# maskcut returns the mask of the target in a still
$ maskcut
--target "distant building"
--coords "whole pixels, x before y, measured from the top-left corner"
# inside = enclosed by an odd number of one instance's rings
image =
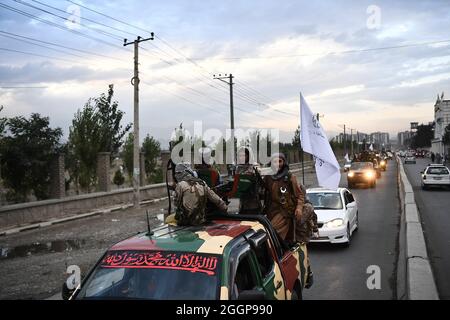
[[[397,136],[397,144],[401,147],[405,147],[409,146],[409,143],[412,136],[412,131],[406,131],[402,132],[399,132]]]
[[[387,146],[390,144],[389,135],[389,133],[383,132],[375,132],[370,134],[370,142],[373,144],[380,146],[380,147]]]
[[[434,106],[434,124],[435,122],[434,138],[432,141],[431,151],[435,153],[449,154],[449,150],[445,150],[444,144],[442,140],[445,133],[445,129],[450,123],[450,100],[444,100],[444,94],[443,92],[439,98],[438,94],[436,102]]]

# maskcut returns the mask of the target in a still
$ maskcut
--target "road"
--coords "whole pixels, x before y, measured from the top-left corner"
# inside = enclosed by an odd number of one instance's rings
[[[354,234],[350,247],[346,248],[341,245],[322,244],[309,244],[309,250],[313,271],[315,275],[315,281],[313,287],[304,291],[303,298],[307,300],[316,299],[381,299],[386,300],[395,298],[397,247],[400,211],[397,182],[397,170],[394,160],[388,162],[388,170],[382,173],[382,177],[378,179],[376,189],[361,188],[351,189],[358,203],[359,215],[359,230]],[[381,275],[381,289],[369,290],[366,283],[368,278],[367,267],[372,265],[380,266]],[[341,175],[341,187],[347,187],[346,174]]]
[[[440,299],[450,299],[450,232],[450,192],[449,188],[425,190],[421,190],[421,177],[420,172],[424,170],[426,165],[430,163],[430,159],[417,159],[416,164],[408,164],[404,165],[405,171],[413,188],[416,203],[419,209],[421,221],[424,232],[427,249]]]

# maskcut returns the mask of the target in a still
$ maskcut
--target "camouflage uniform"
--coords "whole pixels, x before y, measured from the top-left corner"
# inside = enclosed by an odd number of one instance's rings
[[[204,181],[196,177],[194,172],[187,164],[178,164],[175,169],[175,178],[177,182],[175,189],[175,196],[174,200],[177,207],[175,217],[176,220],[179,225],[197,225],[205,222],[205,218],[207,209],[207,201],[221,211],[227,211],[227,206],[223,200],[213,191],[208,187]]]

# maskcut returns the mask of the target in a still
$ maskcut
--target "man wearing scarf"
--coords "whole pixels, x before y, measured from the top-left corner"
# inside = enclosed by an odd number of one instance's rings
[[[291,244],[299,241],[299,235],[296,234],[297,228],[302,221],[303,208],[305,204],[305,194],[300,187],[295,176],[290,173],[288,164],[285,155],[281,153],[277,153],[271,156],[271,167],[274,174],[265,176],[264,181],[266,190],[265,195],[265,205],[264,212],[281,238],[288,244]]]

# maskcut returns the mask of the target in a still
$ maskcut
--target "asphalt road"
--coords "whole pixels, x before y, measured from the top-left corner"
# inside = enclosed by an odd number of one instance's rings
[[[351,190],[358,204],[359,218],[359,230],[353,234],[351,245],[347,248],[341,245],[335,245],[323,243],[312,243],[308,245],[311,262],[315,281],[313,287],[304,291],[303,296],[304,300],[319,299],[360,299],[364,300],[375,299],[387,300],[396,298],[395,284],[396,280],[396,271],[397,249],[400,209],[398,196],[397,177],[397,169],[395,163],[392,159],[388,164],[388,170],[382,173],[382,177],[378,179],[376,189],[371,189],[361,186]],[[366,269],[372,265],[379,266],[381,273],[381,288],[369,290],[367,286],[367,280],[369,276]],[[341,175],[341,187],[347,187],[346,174]]]
[[[438,292],[441,299],[450,299],[450,224],[450,188],[441,188],[426,190],[421,190],[421,177],[420,172],[424,170],[426,165],[430,163],[430,159],[417,159],[416,164],[408,164],[404,165],[405,170],[414,192],[415,200],[419,210],[422,226],[424,231],[426,244]]]

